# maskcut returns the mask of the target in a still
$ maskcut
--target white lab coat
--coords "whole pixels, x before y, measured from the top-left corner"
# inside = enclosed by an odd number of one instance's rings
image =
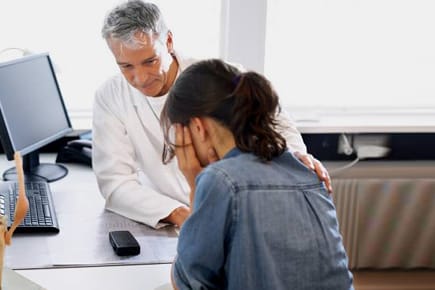
[[[178,167],[175,158],[169,165],[163,165],[161,159],[163,147],[163,134],[155,114],[159,117],[166,96],[155,98],[147,97],[130,85],[120,73],[106,82],[96,92],[94,103],[93,118],[93,170],[96,175],[99,188],[106,201],[106,209],[156,228],[163,226],[159,221],[169,215],[176,208],[189,203],[189,187]],[[291,149],[295,151],[307,152],[300,134],[292,123],[281,114],[289,126],[284,134]],[[185,59],[177,55],[180,71],[196,61],[192,59]],[[152,108],[147,104],[147,98]]]

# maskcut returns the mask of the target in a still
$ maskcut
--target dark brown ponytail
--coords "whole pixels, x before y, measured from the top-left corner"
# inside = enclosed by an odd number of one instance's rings
[[[274,157],[280,155],[286,148],[286,142],[284,137],[275,130],[278,126],[275,116],[279,107],[279,99],[268,80],[261,75],[255,72],[247,72],[240,75],[240,79],[235,89],[232,94],[234,99],[233,113],[230,122],[230,129],[234,135],[237,147],[243,151],[251,152],[265,160],[270,160]]]

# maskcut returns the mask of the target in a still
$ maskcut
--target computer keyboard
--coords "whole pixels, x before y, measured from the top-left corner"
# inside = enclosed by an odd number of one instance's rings
[[[44,181],[25,181],[26,193],[29,203],[29,209],[24,220],[22,222],[17,228],[15,232],[37,233],[46,232],[59,232],[59,227],[54,207],[50,188],[48,183]],[[0,215],[6,215],[8,219],[8,229],[13,222],[16,202],[18,195],[18,182],[5,181],[0,183]]]

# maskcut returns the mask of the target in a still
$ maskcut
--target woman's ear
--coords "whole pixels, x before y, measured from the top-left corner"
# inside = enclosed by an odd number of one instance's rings
[[[190,120],[190,129],[192,133],[198,136],[200,141],[202,142],[206,141],[208,134],[205,124],[204,120],[201,118],[195,117]]]

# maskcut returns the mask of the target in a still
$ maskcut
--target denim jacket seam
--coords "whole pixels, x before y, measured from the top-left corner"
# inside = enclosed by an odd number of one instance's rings
[[[238,210],[238,206],[239,198],[238,194],[237,194],[240,190],[236,183],[225,170],[219,167],[214,167],[213,169],[215,172],[223,177],[223,181],[227,184],[230,190],[232,200],[232,207],[231,211],[232,213],[232,217],[230,226],[229,230],[230,236],[233,236],[238,220],[239,211]]]
[[[238,192],[246,190],[259,190],[263,189],[280,190],[303,190],[301,191],[316,189],[321,189],[322,187],[322,183],[317,183],[313,184],[303,184],[287,185],[281,184],[283,185],[269,184],[256,184],[238,185],[234,185],[235,189],[235,193]]]

